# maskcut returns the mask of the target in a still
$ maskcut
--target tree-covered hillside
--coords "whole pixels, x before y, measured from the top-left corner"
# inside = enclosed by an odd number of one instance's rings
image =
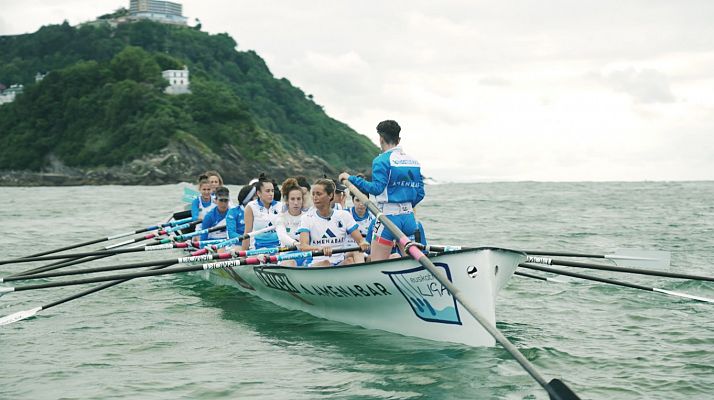
[[[119,165],[157,152],[173,143],[182,143],[209,155],[208,160],[231,159],[247,172],[266,169],[276,160],[287,160],[298,166],[300,158],[311,155],[325,161],[325,168],[336,170],[344,168],[367,169],[378,150],[366,137],[326,115],[323,109],[287,80],[274,78],[261,58],[253,51],[237,51],[235,41],[226,34],[211,35],[189,28],[142,21],[112,27],[108,25],[72,27],[67,24],[47,26],[32,34],[0,37],[0,82],[8,86],[13,83],[25,83],[25,92],[12,103],[0,106],[0,170],[44,169],[53,156],[72,168]],[[171,96],[162,93],[167,82],[161,76],[161,69],[181,69],[185,65],[190,69],[192,94]],[[49,72],[41,82],[33,83],[36,72]]]

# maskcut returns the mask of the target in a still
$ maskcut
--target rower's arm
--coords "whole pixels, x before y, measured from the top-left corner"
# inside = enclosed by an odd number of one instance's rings
[[[249,233],[253,231],[254,218],[253,214],[252,207],[246,207],[244,218],[245,224],[245,228],[244,233]],[[248,237],[242,241],[242,250],[248,250],[250,245],[250,241],[252,240]]]
[[[376,196],[384,192],[385,188],[387,187],[389,176],[388,177],[389,169],[389,160],[388,156],[381,155],[373,160],[372,171],[372,182],[368,181],[360,177],[354,176],[349,176],[349,181],[355,185],[361,192],[371,194]]]

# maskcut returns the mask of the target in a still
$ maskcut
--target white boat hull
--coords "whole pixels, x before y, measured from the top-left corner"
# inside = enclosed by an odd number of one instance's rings
[[[285,308],[303,311],[318,317],[354,325],[439,341],[460,343],[473,346],[493,346],[496,342],[438,282],[433,276],[416,261],[407,258],[387,261],[336,267],[296,268],[273,266],[239,266],[200,272],[204,277],[217,284],[233,286]],[[525,253],[495,248],[479,248],[438,255],[430,259],[472,303],[490,323],[495,324],[495,298],[515,271],[517,265],[525,260]]]

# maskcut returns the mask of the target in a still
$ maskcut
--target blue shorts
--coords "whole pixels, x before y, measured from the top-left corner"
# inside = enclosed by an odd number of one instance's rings
[[[385,216],[392,222],[407,236],[412,234],[418,229],[415,217],[413,213],[407,213],[409,214],[387,215]],[[379,243],[388,245],[397,239],[380,221],[376,221],[373,229],[374,235],[374,239]]]

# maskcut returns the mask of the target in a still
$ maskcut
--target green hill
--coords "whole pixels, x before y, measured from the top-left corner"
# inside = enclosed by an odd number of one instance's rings
[[[369,139],[329,116],[308,95],[285,79],[276,79],[254,51],[236,51],[237,43],[227,34],[211,35],[191,28],[141,21],[112,27],[107,24],[73,27],[68,24],[45,26],[33,34],[0,37],[0,84],[23,83],[26,91],[13,102],[0,106],[0,170],[48,171],[60,164],[76,171],[97,171],[110,170],[152,177],[135,182],[166,182],[190,180],[205,169],[220,169],[228,181],[240,182],[266,170],[279,178],[294,173],[319,176],[324,173],[333,174],[342,169],[367,170],[378,149]],[[163,69],[181,69],[185,65],[190,69],[192,94],[169,96],[162,91],[169,84],[160,76]],[[36,72],[49,72],[41,82],[33,83]],[[100,180],[112,180],[111,175],[99,174]],[[147,175],[153,168],[160,172]]]

